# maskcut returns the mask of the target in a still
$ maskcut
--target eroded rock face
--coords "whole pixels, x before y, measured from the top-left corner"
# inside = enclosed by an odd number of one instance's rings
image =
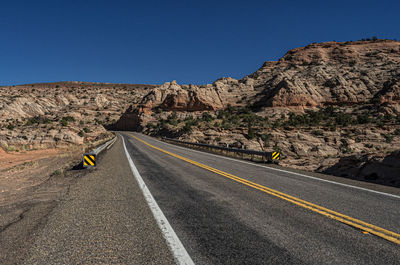
[[[281,59],[277,62],[267,62],[255,73],[240,80],[250,82],[256,87],[262,90],[256,101],[256,105],[269,107],[306,106],[312,107],[317,105],[336,104],[352,104],[366,102],[378,96],[383,96],[383,101],[399,104],[400,56],[400,41],[380,40],[378,41],[364,41],[343,43],[331,42],[310,45],[291,50]]]
[[[229,104],[233,106],[250,104],[260,108],[267,107],[312,107],[328,105],[336,105],[365,103],[374,99],[392,104],[400,104],[400,42],[388,40],[378,40],[376,41],[339,42],[329,42],[310,45],[288,51],[286,55],[276,62],[265,62],[263,66],[254,73],[239,80],[231,78],[222,78],[210,84],[200,86],[192,85],[179,85],[174,81],[166,83],[153,89],[142,99],[141,104],[147,112],[158,107],[168,111],[199,111],[223,109]]]
[[[165,83],[161,86],[156,88],[144,97],[140,105],[144,107],[145,112],[158,107],[164,110],[175,111],[193,111],[216,110],[224,108],[224,103],[222,102],[218,92],[214,87],[200,87],[193,85],[186,85],[180,86],[175,81]]]
[[[123,113],[130,104],[136,104],[149,92],[147,91],[155,86],[149,85],[119,84],[91,83],[87,82],[58,82],[56,83],[44,83],[14,86],[6,86],[0,87],[0,145],[9,150],[18,149],[42,149],[86,144],[110,136],[102,125],[114,123]]]

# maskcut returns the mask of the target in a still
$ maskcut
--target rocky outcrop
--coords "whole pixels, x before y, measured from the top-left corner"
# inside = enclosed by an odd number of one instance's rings
[[[150,91],[141,101],[144,111],[149,112],[156,107],[169,111],[199,111],[223,109],[229,104],[233,106],[249,104],[259,108],[270,107],[312,107],[330,105],[347,105],[365,103],[375,99],[392,104],[400,104],[400,42],[388,40],[378,40],[374,41],[338,42],[317,43],[288,51],[285,56],[276,62],[266,61],[261,68],[254,73],[239,80],[231,78],[222,78],[211,84],[199,86],[193,85],[179,85],[174,81],[166,83]]]
[[[366,103],[378,95],[387,96],[382,99],[396,104],[400,103],[399,97],[400,63],[400,41],[378,40],[377,41],[337,42],[314,44],[291,50],[281,59],[277,62],[267,62],[255,73],[239,81],[250,81],[260,91],[255,104],[261,107],[271,107],[304,106],[311,107],[321,105]]]
[[[130,104],[136,104],[154,86],[150,85],[118,84],[92,83],[86,82],[59,82],[55,83],[46,83],[0,87],[0,145],[8,150],[42,149],[65,146],[86,144],[110,134],[101,126],[115,123]]]
[[[161,86],[154,89],[144,97],[140,105],[144,108],[144,111],[148,111],[156,108],[160,108],[164,110],[175,111],[193,111],[216,110],[224,108],[224,103],[222,102],[218,92],[214,87],[200,87],[193,85],[186,85],[180,86],[174,81],[165,83]]]
[[[211,84],[201,85],[180,85],[173,81],[157,86],[71,82],[27,85],[15,87],[0,88],[0,142],[44,145],[55,144],[79,144],[105,134],[104,124],[118,130],[132,130],[193,141],[263,150],[280,149],[283,155],[281,165],[319,172],[329,169],[330,174],[340,175],[342,164],[355,167],[353,176],[373,175],[366,166],[359,170],[357,159],[378,166],[370,157],[398,149],[400,140],[400,42],[388,40],[369,41],[316,43],[288,51],[279,61],[267,61],[256,72],[241,79],[221,78]],[[68,118],[68,124],[63,124],[63,118]],[[324,108],[333,105],[329,112]],[[379,167],[388,163],[382,160]],[[312,113],[303,117],[304,113]]]
[[[396,187],[400,187],[400,152],[394,152],[386,156],[365,155],[359,156],[351,156],[340,158],[338,162],[325,170],[324,173],[336,175],[344,177],[377,183]]]

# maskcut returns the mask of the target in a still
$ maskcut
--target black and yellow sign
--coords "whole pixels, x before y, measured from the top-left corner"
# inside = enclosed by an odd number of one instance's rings
[[[280,153],[278,152],[273,152],[272,155],[272,159],[275,160],[279,160],[280,158]]]
[[[92,167],[96,166],[96,155],[94,154],[90,154],[91,153],[87,154],[84,154],[83,157],[83,166],[86,167]]]

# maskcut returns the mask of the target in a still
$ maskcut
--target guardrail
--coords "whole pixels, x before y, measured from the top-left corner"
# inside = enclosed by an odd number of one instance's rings
[[[237,157],[253,161],[256,161],[256,158],[259,158],[259,161],[266,162],[277,162],[280,158],[280,152],[268,152],[253,150],[242,149],[225,147],[219,146],[211,145],[200,143],[187,142],[174,139],[168,138],[163,137],[162,140],[167,142],[174,143],[185,146],[190,148],[203,150],[221,154],[226,156]]]
[[[83,167],[87,168],[90,167],[95,167],[96,165],[96,159],[97,155],[105,149],[112,145],[115,141],[116,141],[117,137],[116,135],[114,138],[101,145],[90,152],[88,153],[84,153],[82,157],[82,163]]]
[[[114,138],[101,145],[95,149],[90,153],[92,153],[96,155],[97,155],[110,145],[114,143],[116,141],[117,137],[116,135]]]

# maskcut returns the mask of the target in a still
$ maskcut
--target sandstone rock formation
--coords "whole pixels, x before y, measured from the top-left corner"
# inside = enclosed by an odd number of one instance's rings
[[[104,137],[109,133],[103,127],[121,130],[133,130],[155,135],[178,137],[184,140],[259,150],[281,150],[284,158],[280,163],[285,166],[323,172],[329,169],[332,174],[341,174],[340,166],[346,164],[357,166],[365,162],[382,168],[382,164],[376,163],[370,157],[381,157],[386,164],[385,157],[400,148],[400,42],[389,40],[315,43],[288,51],[279,61],[267,61],[255,72],[238,80],[231,78],[222,78],[209,85],[180,85],[173,81],[159,86],[70,82],[25,85],[13,87],[0,87],[0,143],[7,151],[19,148],[45,148],[79,144]],[[358,171],[354,176],[365,175],[367,170]]]
[[[351,161],[364,161],[366,155],[373,157],[382,157],[400,148],[400,42],[389,40],[377,40],[373,41],[337,42],[317,43],[288,51],[278,62],[265,62],[261,68],[254,73],[239,80],[231,78],[222,78],[210,84],[200,86],[190,85],[179,85],[174,81],[153,89],[142,99],[139,105],[133,105],[121,118],[117,124],[119,129],[136,130],[155,135],[179,136],[183,140],[262,150],[280,149],[285,155],[280,164],[290,167],[323,172],[329,169],[329,173],[341,175],[340,165],[346,161],[345,157],[351,157]],[[337,110],[336,117],[328,122],[320,121],[300,127],[288,122],[288,117],[294,113],[303,113],[308,110],[320,111],[329,106]],[[253,132],[250,136],[248,119],[251,115],[241,119],[218,117],[221,110],[226,110],[229,105],[235,107],[249,106],[256,116],[252,119],[267,120],[252,128]],[[367,174],[365,170],[356,169],[359,163],[352,163],[359,176]],[[201,116],[208,111],[213,117],[209,122]],[[263,139],[268,134],[273,144],[266,146]],[[236,116],[241,111],[230,114]],[[316,117],[305,117],[310,120]],[[371,163],[377,167],[377,163]]]
[[[366,102],[377,96],[383,95],[400,80],[400,42],[396,41],[382,40],[377,41],[341,42],[343,43],[332,42],[317,44],[312,44],[304,47],[291,50],[281,59],[277,62],[267,62],[258,71],[242,80],[252,79],[255,87],[261,90],[256,104],[263,106],[312,106],[334,104],[349,104]],[[398,97],[394,96],[390,99],[395,103],[400,102]]]
[[[109,134],[102,125],[112,124],[117,120],[130,104],[137,102],[146,94],[148,89],[153,89],[153,85],[114,84],[79,82],[59,82],[55,83],[46,83],[0,87],[0,147],[10,151],[17,150],[42,149],[72,145],[79,145],[103,138]]]

